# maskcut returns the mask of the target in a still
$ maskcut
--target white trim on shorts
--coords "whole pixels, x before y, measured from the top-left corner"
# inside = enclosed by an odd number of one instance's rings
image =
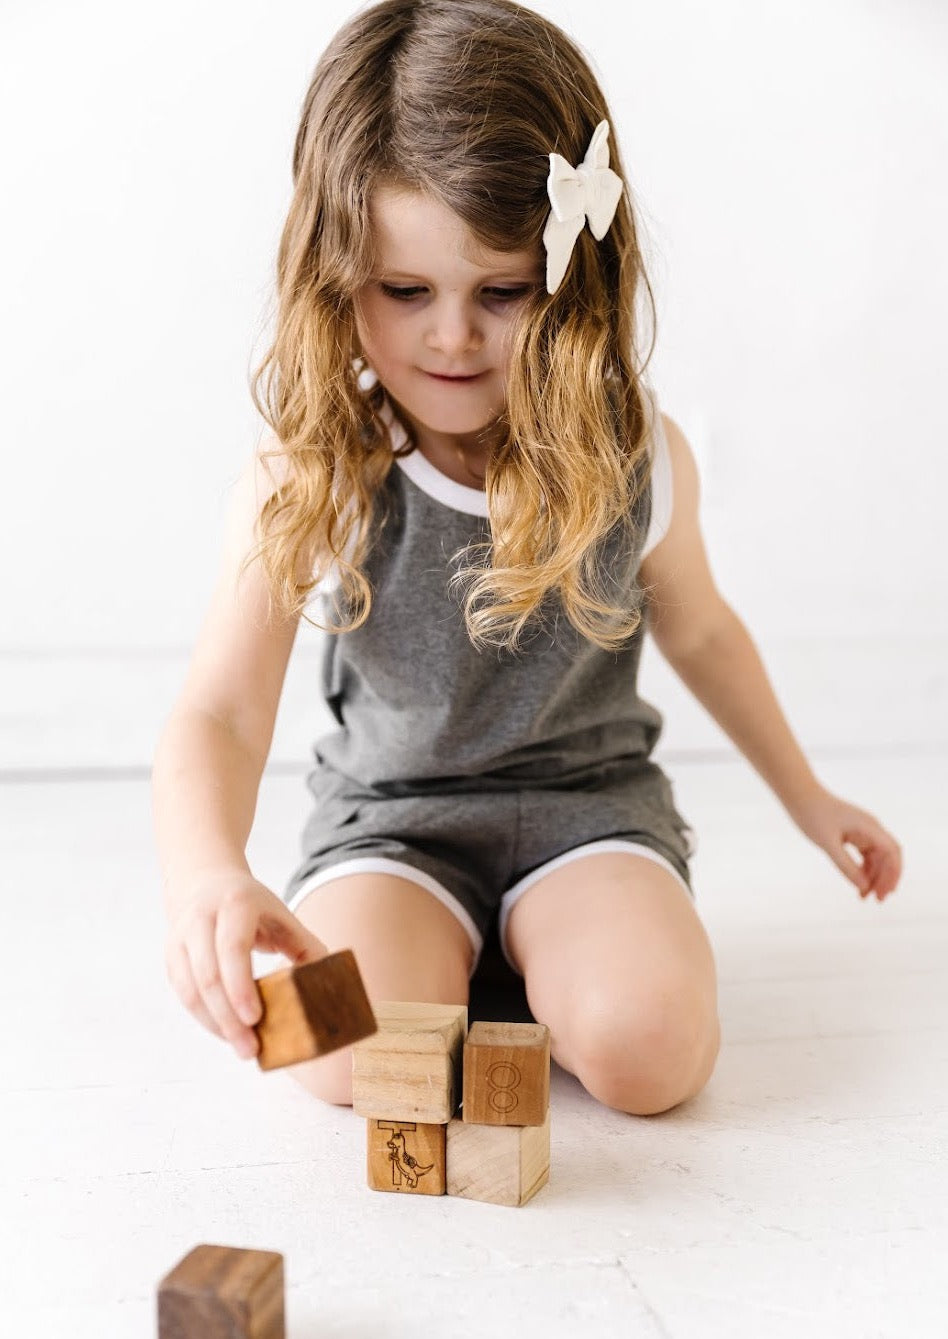
[[[407,863],[385,857],[363,857],[344,860],[307,878],[287,904],[289,911],[296,913],[307,896],[318,887],[336,878],[358,873],[385,873],[399,876],[424,888],[437,898],[457,918],[468,934],[474,950],[470,971],[471,976],[478,965],[483,947],[483,937],[469,913],[452,893],[430,875]],[[506,927],[510,912],[525,891],[546,874],[586,855],[610,852],[625,852],[641,855],[658,863],[671,873],[689,896],[693,899],[693,894],[680,874],[665,857],[644,844],[615,839],[605,839],[585,844],[568,851],[538,867],[516,883],[503,895],[499,908],[498,931],[501,950],[512,971],[520,975],[507,950],[506,941]]]
[[[478,963],[483,946],[483,937],[472,917],[454,895],[430,875],[414,866],[394,859],[379,857],[363,857],[344,860],[307,878],[287,904],[290,911],[295,913],[305,898],[318,887],[332,879],[358,873],[385,873],[395,875],[417,884],[424,888],[453,913],[466,931],[472,943],[474,953],[470,971],[472,975]]]
[[[499,941],[504,957],[517,975],[521,975],[508,953],[506,942],[506,926],[512,908],[527,889],[547,874],[583,856],[599,853],[616,852],[626,852],[643,856],[659,864],[671,873],[693,901],[693,894],[685,881],[668,859],[644,844],[618,839],[604,839],[582,845],[564,853],[532,871],[516,883],[503,895],[500,905],[498,923]]]

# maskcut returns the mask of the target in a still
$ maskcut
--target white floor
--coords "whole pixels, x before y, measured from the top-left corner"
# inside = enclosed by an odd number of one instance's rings
[[[522,1210],[447,1198],[410,1199],[370,1192],[364,1185],[364,1123],[348,1109],[323,1107],[281,1073],[264,1074],[194,1024],[165,985],[162,922],[145,780],[37,782],[0,786],[6,966],[0,978],[4,1062],[0,1079],[0,1331],[40,1339],[126,1339],[154,1334],[155,1284],[192,1245],[203,1241],[279,1250],[286,1256],[288,1339],[416,1339],[421,1335],[636,1336],[659,1339],[942,1339],[948,1332],[948,1021],[945,826],[947,760],[931,757],[816,762],[823,781],[889,825],[906,848],[904,884],[886,903],[867,902],[799,832],[744,763],[667,763],[680,807],[700,833],[694,871],[701,912],[716,948],[724,1042],[716,1073],[700,1098],[661,1117],[633,1118],[602,1108],[569,1076],[553,1068],[551,1183]],[[274,886],[290,868],[307,799],[301,777],[266,777],[251,849],[258,874]]]

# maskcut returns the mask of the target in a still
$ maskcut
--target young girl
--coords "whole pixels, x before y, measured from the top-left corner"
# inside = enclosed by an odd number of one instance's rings
[[[486,931],[496,916],[504,955],[522,976],[533,1015],[551,1028],[553,1056],[606,1105],[641,1115],[666,1110],[702,1089],[719,1049],[714,955],[694,903],[688,863],[694,844],[664,772],[650,759],[663,719],[635,690],[646,626],[669,662],[775,792],[797,825],[865,895],[887,896],[900,879],[900,847],[877,821],[820,785],[788,730],[751,639],[710,575],[698,521],[698,473],[686,438],[659,408],[638,356],[637,298],[648,288],[629,186],[601,88],[577,47],[554,24],[508,0],[388,0],[358,13],[329,44],[308,88],[292,161],[295,188],[278,255],[278,317],[274,342],[254,379],[253,396],[271,431],[234,492],[221,573],[183,690],[162,734],[154,766],[155,815],[169,925],[169,981],[196,1019],[250,1057],[261,1007],[251,974],[251,948],[280,952],[296,964],[351,945],[372,998],[464,1003]],[[244,854],[293,638],[301,616],[328,630],[321,689],[339,727],[317,742],[302,860],[281,898],[254,878]],[[349,1049],[290,1070],[310,1091],[331,1102],[351,1102]]]

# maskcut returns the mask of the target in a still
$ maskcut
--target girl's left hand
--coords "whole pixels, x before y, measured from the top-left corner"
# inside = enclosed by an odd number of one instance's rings
[[[872,815],[846,802],[821,787],[793,813],[794,820],[803,832],[826,852],[844,875],[859,888],[860,896],[864,898],[874,893],[880,902],[897,886],[902,870],[902,853],[898,842]],[[846,851],[847,844],[857,849],[862,857],[861,865]]]

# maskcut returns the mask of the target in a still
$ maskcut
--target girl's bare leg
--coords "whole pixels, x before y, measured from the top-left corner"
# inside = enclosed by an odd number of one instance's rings
[[[582,857],[553,871],[527,889],[511,909],[506,934],[508,952],[524,976],[528,1001],[536,1019],[550,1025],[552,1056],[604,1104],[638,1115],[660,1113],[697,1094],[711,1076],[720,1046],[715,963],[709,938],[688,894],[666,869],[650,859],[630,853],[600,853]]]
[[[353,949],[370,999],[467,1004],[474,948],[463,925],[433,894],[419,884],[389,873],[353,873],[324,883],[307,896],[294,913],[332,951]],[[320,1099],[337,1104],[352,1103],[351,1046],[326,1056],[290,1067],[285,1071]]]

